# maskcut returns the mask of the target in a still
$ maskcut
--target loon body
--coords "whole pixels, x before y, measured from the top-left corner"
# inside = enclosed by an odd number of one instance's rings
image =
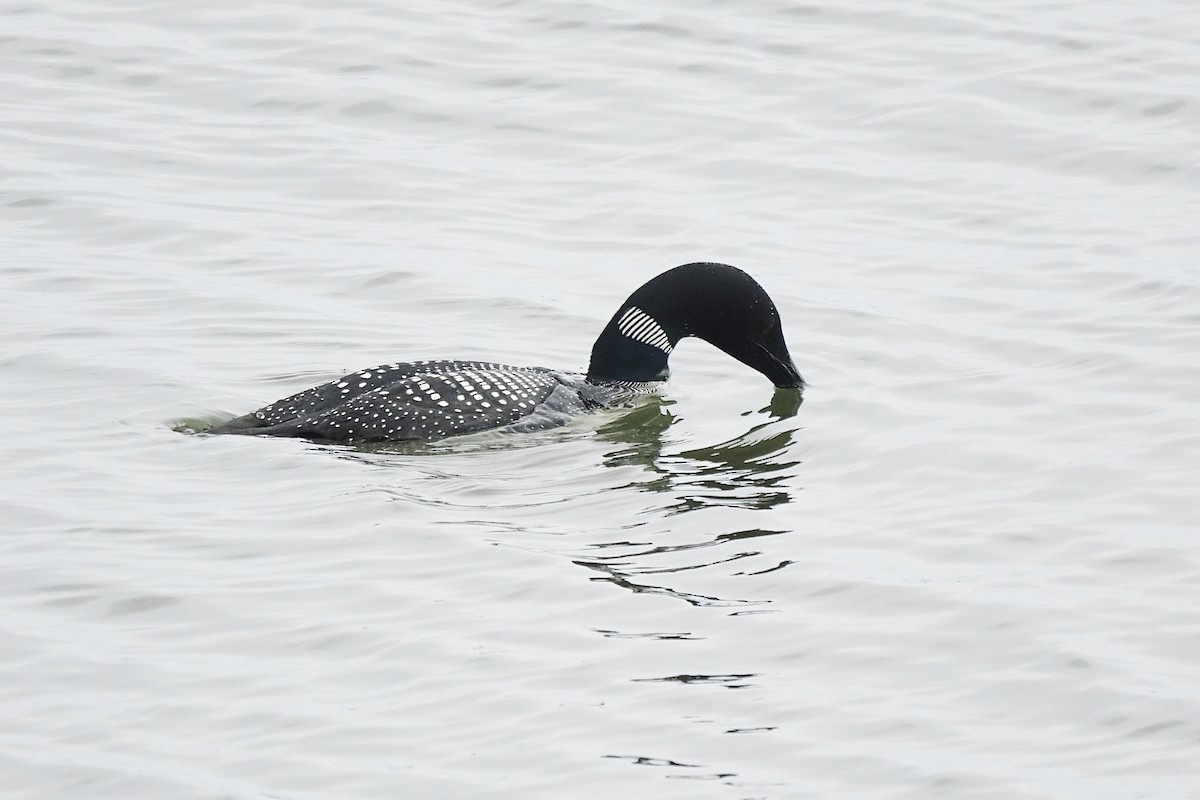
[[[531,431],[560,425],[576,414],[613,405],[652,390],[669,375],[667,359],[679,340],[692,335],[705,340],[768,377],[777,387],[802,389],[804,383],[788,351],[775,305],[755,280],[737,268],[717,263],[692,263],[666,271],[640,287],[620,307],[596,340],[586,377],[539,367],[519,367],[479,361],[418,361],[387,364],[356,372],[291,396],[212,428],[209,433],[283,436],[348,443],[434,439],[492,429]]]

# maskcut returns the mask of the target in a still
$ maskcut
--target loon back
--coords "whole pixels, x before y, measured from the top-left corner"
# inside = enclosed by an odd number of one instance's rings
[[[788,352],[777,310],[766,292],[745,272],[724,264],[694,263],[668,270],[640,287],[618,309],[595,343],[586,379],[539,367],[518,367],[478,361],[419,361],[388,364],[356,372],[304,391],[210,429],[209,433],[266,435],[349,442],[428,440],[492,429],[535,430],[564,423],[570,416],[645,392],[668,376],[667,359],[679,340],[689,336],[700,337],[768,377],[779,388],[803,388],[803,381]]]
[[[354,373],[303,391],[213,429],[211,433],[241,433],[353,442],[432,439],[509,426],[534,412],[559,387],[566,386],[565,377],[548,369],[469,361],[419,361],[384,365]]]

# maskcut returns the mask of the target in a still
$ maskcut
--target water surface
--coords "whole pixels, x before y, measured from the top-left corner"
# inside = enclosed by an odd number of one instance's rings
[[[1200,549],[1195,534],[1200,370],[1198,13],[1191,3],[818,4],[450,3],[121,3],[67,0],[4,5],[0,41],[0,308],[5,542],[0,601],[0,773],[11,796],[34,798],[592,798],[1195,798],[1200,747]],[[178,421],[225,418],[350,370],[411,357],[475,358],[580,370],[596,334],[626,294],[658,271],[692,260],[723,260],[751,271],[777,300],[796,361],[812,385],[796,414],[780,413],[765,379],[698,341],[683,344],[663,399],[519,441],[482,438],[397,454],[258,438],[179,436]]]

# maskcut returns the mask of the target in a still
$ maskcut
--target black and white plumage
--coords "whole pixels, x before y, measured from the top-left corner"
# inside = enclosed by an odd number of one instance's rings
[[[520,367],[477,361],[404,361],[362,370],[299,393],[210,429],[211,433],[285,436],[346,443],[435,439],[493,429],[527,431],[553,427],[584,411],[606,407],[653,390],[668,376],[667,359],[679,340],[690,335],[702,338],[767,376],[777,387],[802,389],[804,383],[789,355],[776,308],[763,289],[748,274],[725,264],[691,263],[666,271],[639,288],[616,312],[595,343],[586,377],[539,367]]]

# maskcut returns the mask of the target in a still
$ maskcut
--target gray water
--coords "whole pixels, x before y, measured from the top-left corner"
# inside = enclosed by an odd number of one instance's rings
[[[1195,3],[750,3],[374,2],[209,3],[37,0],[0,4],[0,392],[3,555],[0,565],[0,786],[12,798],[1164,798],[1200,798],[1200,401],[1200,47]],[[227,418],[346,371],[404,358],[450,357],[582,369],[594,337],[629,291],[661,270],[692,260],[722,260],[750,270],[777,300],[796,361],[812,386],[795,415],[773,410],[770,383],[702,342],[685,342],[663,398],[522,439],[483,437],[405,452],[367,452],[290,440],[180,435],[173,427]]]

